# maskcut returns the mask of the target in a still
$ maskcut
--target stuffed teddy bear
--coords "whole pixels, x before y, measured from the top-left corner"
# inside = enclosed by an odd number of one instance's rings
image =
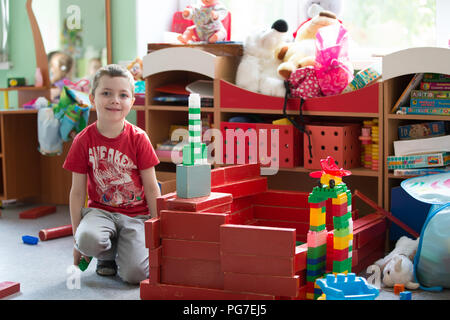
[[[193,26],[188,27],[182,35],[178,36],[178,40],[184,44],[188,43],[190,41],[205,41],[209,43],[214,43],[218,41],[223,41],[227,38],[227,33],[221,21],[227,16],[228,12],[226,8],[217,0],[201,0],[201,4],[187,7],[182,14],[185,19],[193,20],[194,24]]]
[[[409,238],[403,235],[397,242],[393,251],[383,258],[374,263],[381,268],[383,275],[382,283],[387,287],[392,287],[396,284],[404,284],[407,289],[417,289],[420,285],[414,282],[413,271],[413,260],[418,247],[419,237],[415,240]]]
[[[304,22],[298,29],[295,34],[295,40],[292,42],[285,43],[277,49],[276,54],[281,63],[278,68],[277,72],[285,79],[289,79],[292,72],[299,68],[309,66],[314,66],[315,62],[315,50],[316,34],[320,28],[331,25],[340,23],[335,14],[329,11],[321,11],[318,15]]]
[[[240,63],[237,69],[236,78],[236,85],[247,90],[273,96],[284,97],[286,91],[284,85],[284,80],[278,75],[277,70],[280,62],[275,55],[275,50],[284,42],[288,27],[286,21],[280,19],[274,22],[271,29],[262,31],[248,36],[244,44],[244,53]]]

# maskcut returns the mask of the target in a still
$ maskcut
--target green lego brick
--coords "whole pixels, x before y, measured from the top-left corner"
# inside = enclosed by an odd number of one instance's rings
[[[323,277],[323,273],[322,275],[308,276],[307,274],[306,281],[309,282],[314,282],[318,279],[322,277]]]
[[[311,264],[307,264],[307,270],[315,270],[313,271],[317,270],[324,269],[326,265],[326,261],[322,261],[324,262],[321,262],[317,264],[313,265]]]
[[[307,254],[307,259],[316,259],[325,255],[326,255],[327,244],[324,244],[324,245],[317,247],[311,248],[313,247],[308,247]]]
[[[350,205],[352,204],[352,198],[351,191],[349,190],[346,191],[347,195],[347,204]]]
[[[319,226],[314,226],[310,225],[310,229],[311,231],[315,231],[317,232],[322,231],[326,229],[326,225],[324,224],[323,224]]]
[[[82,257],[80,263],[78,265],[79,269],[84,272],[88,267],[90,263],[92,260],[92,258],[89,259],[89,262],[84,259],[86,258]]]
[[[351,258],[348,258],[342,261],[333,261],[333,272],[340,273],[347,271],[351,271],[351,262],[352,262]]]
[[[351,213],[349,212],[344,215],[340,217],[333,217],[333,225],[335,229],[339,229],[348,228],[349,224],[349,219],[351,219]]]
[[[348,226],[345,228],[335,229],[333,233],[334,235],[334,237],[345,237],[349,235],[350,233],[349,227]]]

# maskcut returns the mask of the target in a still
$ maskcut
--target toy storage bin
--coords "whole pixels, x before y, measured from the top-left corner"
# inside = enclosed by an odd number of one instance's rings
[[[259,154],[260,148],[266,148],[264,154],[271,157],[270,162],[266,165],[277,166],[283,168],[291,168],[302,165],[303,161],[303,145],[301,137],[302,133],[297,130],[293,125],[276,125],[261,123],[249,123],[221,122],[221,130],[223,138],[223,160],[225,164],[238,164],[261,163],[262,167],[267,161],[267,159],[261,159]],[[236,135],[231,136],[227,138],[226,129],[231,130],[242,129],[245,135],[245,146],[240,145],[239,139],[235,139]],[[270,154],[274,143],[278,143],[279,156]],[[278,130],[279,141],[272,141],[273,130]],[[233,145],[233,153],[229,154],[226,149]],[[267,137],[261,134],[260,129],[267,133]]]
[[[335,160],[337,165],[346,169],[360,167],[361,155],[359,137],[361,133],[361,124],[316,124],[308,124],[304,127],[310,134],[311,138],[312,152],[312,157],[310,157],[308,146],[309,141],[307,135],[304,135],[304,167],[307,169],[321,169],[320,160],[332,156]]]

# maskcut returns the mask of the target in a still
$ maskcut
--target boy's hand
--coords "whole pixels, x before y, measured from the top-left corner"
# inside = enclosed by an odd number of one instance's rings
[[[215,11],[211,11],[211,17],[213,20],[217,20],[218,19],[218,15]]]
[[[82,255],[78,250],[74,248],[73,251],[73,255],[74,259],[73,261],[74,265],[78,266],[82,258],[84,257],[84,258],[88,263],[90,260],[90,258]]]

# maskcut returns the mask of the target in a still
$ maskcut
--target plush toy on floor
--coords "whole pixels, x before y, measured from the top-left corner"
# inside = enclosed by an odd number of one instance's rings
[[[189,6],[184,10],[182,15],[186,19],[193,20],[194,25],[187,28],[183,34],[178,37],[178,40],[184,44],[188,43],[190,41],[205,41],[210,43],[214,43],[218,41],[224,41],[227,37],[227,33],[221,21],[227,16],[228,12],[226,8],[217,0],[203,0],[197,5]]]
[[[419,239],[413,240],[403,235],[397,242],[393,251],[383,258],[374,263],[382,269],[383,277],[382,282],[387,287],[394,287],[395,284],[404,284],[407,289],[417,289],[420,284],[413,282],[414,278],[413,272],[413,261],[418,247]]]
[[[251,91],[273,96],[283,97],[285,94],[284,80],[278,75],[277,70],[280,62],[275,55],[275,51],[281,44],[285,42],[285,38],[288,28],[286,21],[282,20],[275,21],[270,30],[265,30],[248,36],[244,44],[244,53],[241,61],[238,67],[236,75],[236,82],[237,86]]]

